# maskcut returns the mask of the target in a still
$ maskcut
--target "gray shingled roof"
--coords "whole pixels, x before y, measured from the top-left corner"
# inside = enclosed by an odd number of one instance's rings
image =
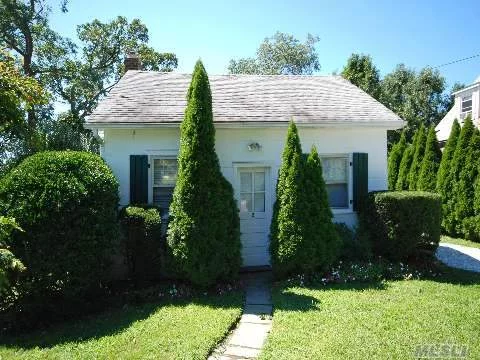
[[[394,128],[403,127],[403,122],[398,116],[358,88],[339,76],[228,75],[209,76],[212,91],[214,119],[215,123],[248,123],[257,122],[278,123],[287,122],[293,118],[297,123],[326,124],[335,122],[344,123],[382,124]],[[87,123],[92,125],[111,124],[170,124],[180,123],[183,119],[186,103],[186,94],[191,78],[190,74],[152,72],[144,71],[128,71],[89,117]]]

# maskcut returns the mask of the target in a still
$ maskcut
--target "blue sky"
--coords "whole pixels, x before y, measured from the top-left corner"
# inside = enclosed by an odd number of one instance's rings
[[[344,1],[309,1],[305,0],[287,1],[276,0],[266,1],[216,1],[108,0],[70,0],[68,13],[63,14],[58,11],[58,1],[50,0],[55,10],[51,18],[52,27],[64,35],[75,38],[76,25],[98,18],[104,22],[118,15],[126,16],[130,20],[136,17],[141,19],[149,29],[151,45],[158,50],[176,53],[179,59],[179,72],[190,72],[198,58],[202,59],[209,73],[214,74],[226,73],[229,59],[252,56],[262,40],[278,31],[290,33],[303,41],[308,33],[318,35],[321,39],[317,47],[322,68],[319,74],[328,74],[343,67],[349,55],[354,52],[369,54],[383,75],[389,72],[400,62],[416,69],[429,65],[435,66],[480,53],[479,31],[475,28],[480,17],[480,1],[453,0],[445,1],[408,0]],[[450,87],[456,81],[470,84],[480,73],[480,57],[470,60],[439,68]]]

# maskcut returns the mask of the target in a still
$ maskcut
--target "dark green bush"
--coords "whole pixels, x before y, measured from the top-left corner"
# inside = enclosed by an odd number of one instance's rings
[[[475,215],[477,216],[472,216],[464,219],[462,223],[463,227],[463,234],[466,239],[469,240],[476,242],[480,242],[480,215]]]
[[[14,254],[10,250],[8,244],[10,241],[10,237],[14,231],[23,231],[16,222],[15,219],[2,216],[0,216],[0,296],[2,296],[13,286],[14,286],[20,274],[26,270],[24,266],[20,260],[16,258]]]
[[[213,121],[211,93],[207,74],[202,63],[198,60],[187,95],[187,106],[181,127],[178,176],[170,211],[172,218],[168,226],[168,244],[172,257],[172,262],[179,275],[200,286],[209,286],[220,280],[227,280],[237,275],[241,264],[239,217],[232,186],[224,177],[221,172],[217,155],[215,151],[215,129]]]
[[[125,206],[120,212],[120,221],[124,234],[126,258],[128,267],[128,274],[137,286],[145,284],[147,281],[157,279],[161,276],[162,266],[163,265],[161,260],[164,253],[164,245],[162,239],[162,225],[160,213],[160,209],[154,206],[148,205],[146,206]]]
[[[402,260],[426,250],[432,251],[437,248],[440,238],[441,212],[441,199],[438,194],[415,191],[406,191],[390,192],[370,192],[365,203],[365,208],[360,217],[361,226],[371,239],[372,249],[376,255],[384,256],[392,260]]]
[[[111,170],[99,156],[91,153],[66,151],[38,153],[26,159],[0,180],[0,213],[14,218],[25,232],[13,232],[7,245],[27,268],[20,284],[15,290],[20,298],[29,297],[32,304],[39,306],[49,303],[49,296],[80,299],[87,292],[100,286],[103,275],[109,264],[110,255],[118,235],[117,215],[118,193],[118,184]]]
[[[335,228],[338,235],[341,240],[342,246],[340,256],[341,259],[349,261],[365,260],[371,258],[371,246],[369,241],[367,237],[362,233],[361,229],[352,229],[348,227],[345,223],[335,223]]]

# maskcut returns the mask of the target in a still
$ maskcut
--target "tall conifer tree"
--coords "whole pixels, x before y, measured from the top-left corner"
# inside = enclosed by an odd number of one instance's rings
[[[407,146],[405,131],[403,131],[401,135],[400,139],[397,143],[393,145],[388,158],[388,190],[394,190],[395,188],[399,172],[401,160],[402,160],[403,154]]]
[[[478,129],[474,128],[468,147],[464,149],[465,155],[464,154],[465,160],[459,174],[459,178],[454,187],[455,203],[454,211],[456,227],[456,233],[462,234],[463,230],[463,220],[474,215],[474,201],[475,193],[474,186],[478,173],[478,169],[480,157],[480,133]]]
[[[426,130],[423,123],[417,131],[414,151],[412,163],[409,171],[408,178],[408,190],[417,190],[417,184],[421,166],[425,150],[426,140]]]
[[[436,135],[435,129],[432,125],[428,132],[425,149],[425,153],[422,162],[421,166],[420,173],[417,184],[417,189],[420,190],[434,192],[436,191],[437,175],[442,155],[438,142]]]
[[[470,117],[467,117],[461,130],[460,133],[452,160],[450,169],[444,185],[444,197],[442,209],[442,226],[447,233],[451,235],[458,235],[457,230],[457,218],[455,213],[457,197],[458,183],[462,169],[465,165],[467,152],[472,137],[474,132],[474,126]]]
[[[443,151],[442,158],[439,169],[437,179],[437,186],[436,184],[437,192],[444,197],[445,191],[445,185],[447,177],[451,169],[451,164],[461,129],[457,119],[455,119],[452,126],[450,134]]]
[[[277,275],[281,275],[292,272],[296,269],[296,258],[298,254],[298,248],[303,241],[303,236],[302,221],[304,221],[304,213],[305,209],[302,202],[304,194],[303,184],[304,178],[304,170],[300,140],[297,128],[293,121],[291,121],[288,129],[286,142],[282,156],[282,163],[278,177],[276,191],[276,200],[274,207],[270,232],[270,251],[273,268]]]
[[[196,285],[205,286],[212,285],[216,280],[228,279],[237,274],[241,264],[239,222],[238,211],[234,200],[232,185],[222,176],[215,148],[215,130],[213,122],[211,91],[207,74],[202,63],[197,61],[187,95],[187,105],[184,119],[181,126],[177,181],[170,210],[172,218],[169,224],[168,235],[168,244],[178,271]]]

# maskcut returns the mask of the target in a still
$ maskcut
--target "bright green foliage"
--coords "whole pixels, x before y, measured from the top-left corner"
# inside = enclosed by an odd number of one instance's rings
[[[396,185],[399,174],[400,166],[402,159],[404,153],[407,147],[405,132],[402,132],[401,138],[392,148],[389,154],[388,159],[388,190],[394,190]]]
[[[145,206],[127,206],[122,209],[120,213],[120,220],[124,233],[124,237],[127,262],[129,273],[129,277],[134,280],[136,285],[141,284],[148,280],[159,279],[162,269],[161,257],[162,239],[162,226],[159,208],[151,205]]]
[[[335,261],[339,254],[341,247],[341,240],[332,221],[333,216],[328,201],[328,196],[322,173],[322,166],[321,161],[315,146],[313,146],[304,166],[303,204],[304,208],[303,242],[297,245],[297,267],[304,272],[310,273],[317,269],[325,269]]]
[[[362,227],[372,241],[373,248],[375,255],[381,255],[393,260],[399,260],[406,259],[410,256],[418,255],[420,251],[427,249],[435,250],[440,240],[441,208],[441,199],[438,194],[416,191],[402,191],[386,192],[373,192],[368,195],[365,208],[360,217]]]
[[[408,178],[408,190],[417,190],[417,183],[419,176],[422,162],[425,150],[426,140],[427,136],[425,126],[424,128],[423,123],[418,130],[416,136],[414,144],[415,148],[412,163],[409,171]]]
[[[408,144],[403,154],[402,159],[400,163],[397,181],[396,182],[395,190],[399,191],[408,189],[408,176],[412,161],[413,161],[414,149],[414,144]]]
[[[243,58],[236,60],[231,59],[228,68],[230,74],[252,74],[285,75],[289,74],[294,75],[311,74],[315,71],[320,69],[320,65],[318,59],[318,54],[316,51],[315,46],[319,39],[317,36],[307,35],[306,41],[302,43],[292,35],[280,32],[276,32],[272,37],[265,38],[257,50],[255,58]]]
[[[117,212],[118,200],[118,183],[111,170],[99,156],[90,153],[78,152],[42,152],[29,157],[0,180],[0,211],[8,216],[15,218],[25,232],[12,232],[8,244],[11,250],[27,268],[21,282],[15,290],[21,300],[25,297],[29,298],[32,306],[48,305],[49,296],[60,296],[66,299],[80,299],[87,291],[98,288],[108,266],[115,239],[118,237]]]
[[[172,217],[168,230],[168,243],[177,269],[183,277],[200,286],[210,286],[218,280],[226,280],[237,275],[241,263],[239,223],[238,211],[233,195],[233,188],[221,173],[218,158],[215,152],[215,130],[213,121],[211,92],[207,74],[202,63],[197,61],[187,95],[187,107],[181,127],[178,176],[170,211]]]
[[[305,208],[303,202],[306,191],[303,187],[304,181],[304,170],[301,145],[296,125],[291,121],[287,133],[287,137],[282,157],[282,163],[279,173],[276,190],[276,200],[274,207],[270,232],[270,249],[272,265],[275,272],[280,276],[294,271],[298,269],[298,262],[299,250],[304,240],[304,234],[302,226],[305,220]]]
[[[463,220],[474,215],[474,201],[475,193],[474,186],[478,173],[478,169],[480,162],[480,131],[475,127],[467,148],[464,149],[465,161],[459,175],[459,178],[454,187],[455,201],[454,215],[457,228],[456,229],[456,233],[463,234]]]
[[[380,78],[379,71],[373,63],[370,56],[361,54],[352,54],[349,58],[345,66],[342,71],[341,75],[355,85],[376,99],[379,99],[381,90],[380,85]]]
[[[436,192],[437,176],[438,170],[440,165],[442,154],[438,142],[436,135],[435,129],[432,125],[428,132],[425,149],[425,153],[422,162],[419,176],[417,184],[417,190],[433,192]]]
[[[465,166],[467,153],[474,130],[474,126],[470,117],[467,117],[461,130],[452,160],[449,173],[445,181],[444,188],[443,206],[442,207],[443,220],[442,225],[447,234],[452,235],[458,234],[457,233],[458,222],[455,213],[457,197],[458,184],[462,170]]]
[[[461,128],[457,120],[455,119],[452,126],[450,134],[443,151],[442,158],[438,172],[436,188],[438,193],[441,194],[443,199],[444,199],[446,193],[445,188],[447,184],[446,181],[451,169],[451,164],[456,147],[458,139],[460,134]]]
[[[8,243],[10,242],[10,237],[13,231],[23,231],[18,225],[13,218],[0,216],[0,296],[11,286],[12,286],[18,275],[26,270],[22,262],[14,256],[14,254],[9,249]]]

